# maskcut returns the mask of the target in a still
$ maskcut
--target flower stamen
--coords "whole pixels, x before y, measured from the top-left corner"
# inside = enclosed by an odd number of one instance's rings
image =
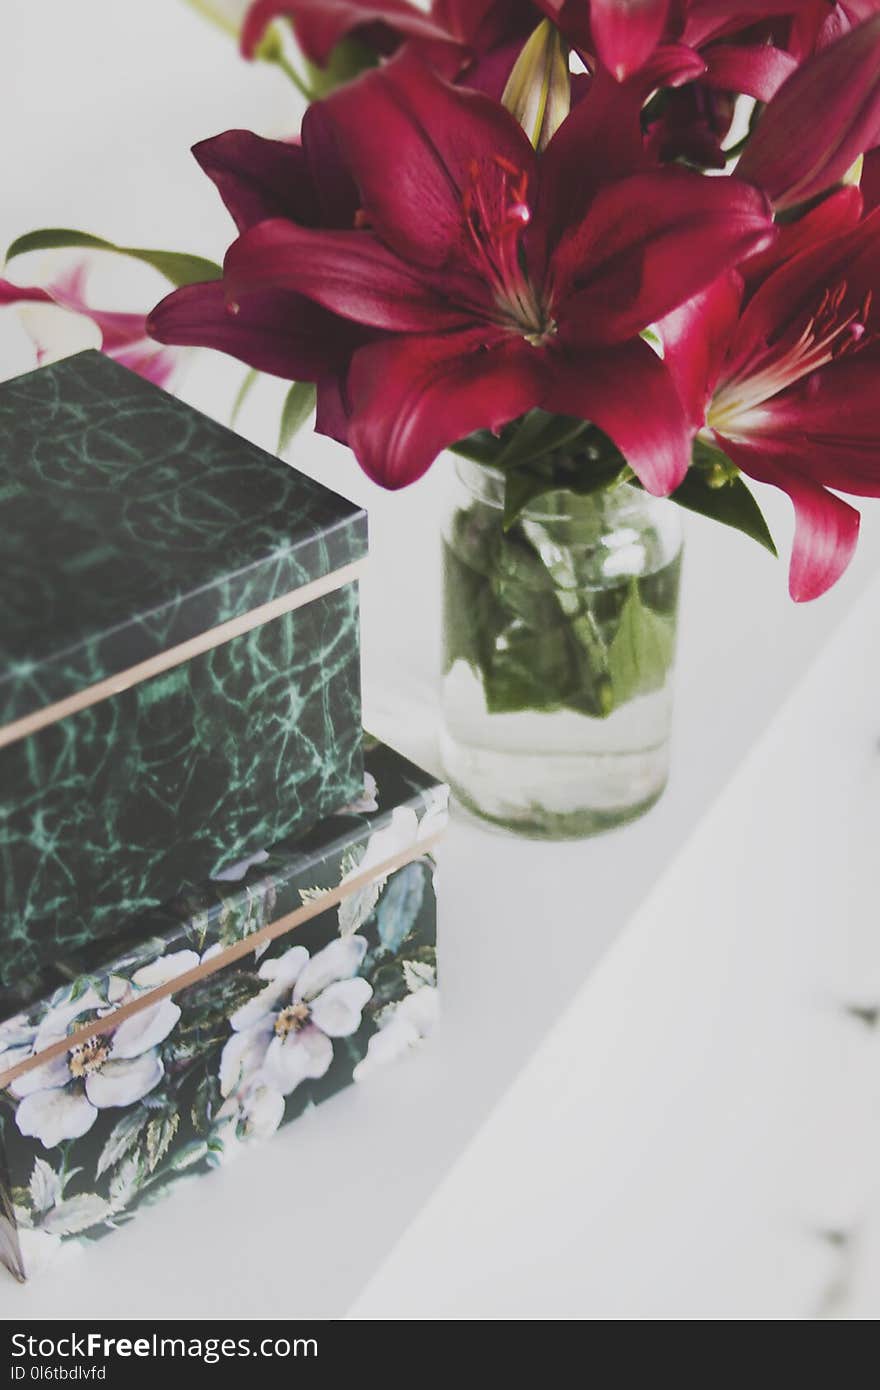
[[[493,162],[502,175],[501,180],[484,178],[481,164],[476,159],[469,164],[470,183],[462,195],[462,208],[468,237],[479,266],[491,285],[498,311],[498,321],[506,328],[521,335],[532,345],[543,346],[558,331],[547,306],[543,304],[523,266],[520,241],[523,232],[530,225],[532,213],[528,203],[528,174],[503,155],[494,154]]]
[[[99,1071],[110,1057],[112,1046],[112,1040],[109,1036],[95,1035],[71,1050],[68,1059],[68,1066],[72,1076],[76,1078],[82,1078]]]
[[[825,291],[815,311],[798,334],[787,342],[782,338],[768,356],[765,344],[737,367],[734,374],[725,381],[716,392],[707,417],[709,427],[734,438],[760,425],[763,415],[761,408],[767,401],[850,352],[860,350],[874,336],[868,330],[872,299],[870,291],[858,308],[841,317],[848,287],[844,280],[833,289]]]
[[[277,1037],[283,1040],[287,1038],[290,1033],[298,1033],[305,1027],[312,1015],[307,1003],[299,1002],[290,1005],[280,1012],[275,1022],[274,1030]]]

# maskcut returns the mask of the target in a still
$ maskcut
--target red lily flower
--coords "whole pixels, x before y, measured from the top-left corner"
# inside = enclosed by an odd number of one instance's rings
[[[664,494],[677,486],[689,464],[690,437],[678,397],[662,361],[639,336],[643,329],[746,255],[769,245],[774,235],[765,198],[737,181],[711,180],[682,169],[629,173],[625,140],[618,152],[603,139],[591,158],[587,140],[592,94],[558,132],[540,161],[510,113],[484,96],[447,85],[407,54],[311,109],[304,124],[304,153],[332,127],[358,186],[361,209],[347,231],[318,231],[288,217],[267,220],[245,231],[226,256],[225,285],[242,319],[253,299],[264,305],[280,295],[308,296],[350,334],[352,323],[376,340],[354,352],[346,388],[350,415],[349,440],[369,476],[394,489],[419,478],[440,450],[482,427],[496,430],[536,406],[589,419],[612,437],[649,490]],[[153,332],[170,341],[168,300],[151,319]],[[608,183],[614,160],[627,176]]]
[[[843,179],[859,156],[880,142],[880,14],[854,29],[810,58],[784,83],[763,114],[738,165],[737,175],[764,189],[777,209],[783,210],[808,201]]]
[[[785,43],[786,48],[800,61],[834,42],[843,35],[880,12],[880,0],[802,0],[791,20]]]
[[[787,491],[796,512],[796,531],[790,573],[790,593],[796,601],[812,599],[826,591],[844,571],[855,551],[860,514],[829,488],[860,496],[880,496],[880,420],[876,405],[880,384],[879,317],[872,293],[880,278],[880,211],[860,221],[861,199],[858,189],[846,187],[800,221],[784,228],[776,246],[744,267],[745,274],[731,272],[659,325],[665,356],[694,429],[748,475]]]
[[[242,52],[252,58],[270,22],[282,15],[292,20],[297,39],[308,59],[325,67],[335,46],[345,38],[357,35],[381,54],[391,53],[405,40],[436,46],[441,72],[451,77],[478,58],[517,41],[521,43],[542,17],[550,17],[573,47],[595,54],[620,81],[641,67],[659,45],[671,0],[434,0],[429,16],[405,0],[255,0],[246,18],[241,37]],[[509,66],[515,59],[515,50],[508,53]]]
[[[318,387],[318,429],[346,443],[347,424],[341,393],[353,351],[374,336],[353,323],[344,323],[302,294],[285,288],[250,295],[232,314],[226,288],[222,281],[188,285],[171,293],[149,314],[148,331],[159,342],[209,347],[228,353],[256,369],[285,379],[314,381]],[[321,122],[315,117],[310,159],[298,143],[264,139],[244,130],[234,130],[196,145],[192,151],[204,172],[213,180],[240,233],[271,218],[286,218],[307,228],[351,227],[358,207],[357,192],[331,141],[322,137]]]
[[[58,276],[47,286],[20,286],[0,277],[0,305],[51,305],[80,321],[74,325],[72,338],[56,321],[44,321],[33,315],[24,316],[24,324],[35,345],[38,365],[87,346],[97,347],[129,369],[163,387],[168,386],[180,367],[181,354],[172,348],[160,346],[148,336],[145,314],[99,310],[90,306],[86,292],[88,264],[81,261]],[[94,342],[90,338],[89,325],[95,333]]]
[[[246,58],[253,57],[269,25],[279,17],[287,17],[293,26],[298,43],[307,57],[321,67],[326,66],[335,47],[345,38],[358,37],[379,54],[389,55],[407,38],[440,45],[449,49],[450,76],[463,62],[463,44],[447,27],[405,0],[255,0],[248,11],[241,30],[241,49]]]

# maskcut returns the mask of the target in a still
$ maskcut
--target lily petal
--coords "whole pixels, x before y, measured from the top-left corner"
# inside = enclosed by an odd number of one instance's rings
[[[651,55],[661,38],[669,9],[669,0],[590,0],[590,15],[592,31],[599,56],[604,66],[620,81],[639,69]]]
[[[241,33],[241,46],[244,57],[253,58],[266,30],[273,20],[283,16],[291,21],[299,44],[306,56],[320,66],[325,66],[337,44],[345,38],[358,33],[380,52],[391,52],[402,38],[407,37],[450,43],[450,34],[405,0],[323,0],[258,0],[248,11]]]
[[[766,108],[737,167],[736,175],[764,189],[777,209],[783,210],[814,197],[842,179],[859,155],[880,142],[880,16],[876,16],[806,61],[784,84]]]
[[[482,427],[495,431],[542,402],[549,367],[544,354],[517,338],[486,350],[484,333],[477,330],[442,336],[416,336],[378,343],[355,353],[348,382],[353,407],[348,439],[366,473],[387,488],[396,489],[418,480],[443,449]]]
[[[311,1013],[314,1024],[331,1038],[346,1037],[353,1035],[361,1025],[362,1010],[373,995],[373,988],[365,979],[355,978],[340,981],[329,985],[311,1004]]]
[[[490,177],[497,185],[502,162],[516,169],[528,185],[534,181],[537,157],[527,137],[512,115],[485,95],[450,86],[411,54],[403,53],[379,70],[368,72],[357,82],[341,88],[323,103],[324,115],[336,129],[362,198],[364,213],[381,240],[413,264],[428,268],[443,267],[452,253],[460,251],[463,223],[463,207],[476,178]]]
[[[541,163],[539,199],[531,239],[542,239],[552,246],[562,230],[582,220],[599,188],[604,184],[645,169],[647,162],[641,122],[641,110],[653,87],[674,87],[698,79],[706,70],[701,56],[682,46],[667,46],[657,52],[644,70],[624,83],[617,83],[601,68],[590,82],[589,89],[550,142]]]
[[[763,355],[773,356],[774,346],[791,324],[800,327],[814,312],[828,290],[842,287],[846,304],[857,313],[880,280],[880,214],[879,210],[865,218],[850,231],[830,241],[824,238],[815,242],[774,271],[753,294],[742,316],[725,370],[725,376],[732,377],[740,374],[746,362],[754,366]]]
[[[67,1140],[78,1138],[88,1132],[94,1125],[98,1112],[79,1088],[69,1088],[36,1092],[23,1099],[17,1108],[15,1118],[17,1127],[24,1136],[37,1138],[48,1150]]]
[[[692,436],[672,378],[662,362],[644,340],[636,340],[613,348],[564,359],[555,375],[553,385],[544,404],[546,409],[591,420],[613,440],[648,491],[656,495],[667,495],[679,485],[689,468]]]
[[[85,1087],[87,1098],[98,1109],[129,1106],[140,1100],[158,1085],[164,1074],[164,1067],[158,1052],[154,1050],[132,1059],[110,1061],[86,1078]]]
[[[743,449],[723,439],[724,450],[742,470],[759,481],[774,485],[789,494],[794,508],[796,523],[789,577],[789,591],[794,602],[805,602],[820,597],[841,577],[855,553],[861,518],[856,510],[817,483],[808,480],[752,449]]]
[[[800,383],[763,403],[760,427],[753,434],[754,446],[764,459],[789,468],[819,484],[859,496],[880,497],[880,418],[876,409],[880,389],[880,358],[868,352],[833,362]]]
[[[762,102],[769,102],[786,80],[798,67],[797,60],[785,50],[768,44],[749,45],[717,44],[706,49],[706,75],[701,80],[710,88],[751,96]]]
[[[23,304],[22,320],[36,348],[38,364],[44,365],[87,347],[97,347],[129,369],[160,386],[167,386],[180,366],[180,354],[160,347],[148,337],[145,315],[95,309],[88,304],[85,294],[86,264],[81,262],[61,274],[46,288],[17,286],[8,280],[0,279],[0,305]]]
[[[459,327],[468,315],[442,297],[425,277],[366,231],[310,230],[280,218],[259,224],[241,236],[228,250],[224,266],[226,291],[232,297],[279,290],[307,294],[326,309],[367,326],[399,332],[417,332]]]
[[[265,139],[246,130],[234,129],[194,145],[192,152],[203,172],[212,180],[240,232],[273,217],[286,217],[303,225],[311,225],[314,220],[318,196],[305,153],[301,146],[293,142]]]
[[[335,372],[349,357],[360,330],[346,324],[304,296],[281,290],[247,294],[239,303],[238,312],[231,311],[223,281],[190,285],[174,291],[159,303],[149,316],[147,329],[159,342],[208,347],[224,352],[259,370],[290,380],[318,380],[324,374]]]
[[[733,270],[660,321],[657,328],[664,347],[663,360],[672,377],[693,429],[698,431],[705,422],[706,408],[713,394],[737,322],[743,294],[743,279]]]
[[[863,206],[862,188],[847,186],[836,191],[795,221],[779,226],[777,239],[767,250],[749,258],[739,269],[749,287],[757,286],[776,268],[792,260],[802,252],[854,228],[860,220]]]
[[[730,179],[711,179],[683,169],[633,176],[601,191],[585,221],[561,242],[551,261],[557,291],[565,306],[564,328],[560,313],[560,328],[566,338],[583,344],[622,341],[639,332],[709,285],[732,265],[769,245],[776,235],[765,195]]]

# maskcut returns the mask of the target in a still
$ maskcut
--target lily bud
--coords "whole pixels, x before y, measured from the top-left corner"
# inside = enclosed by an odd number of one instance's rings
[[[542,151],[571,111],[571,79],[568,48],[554,24],[546,18],[540,23],[526,43],[512,71],[502,97],[502,103],[519,121],[535,149]]]
[[[763,189],[778,212],[793,208],[824,192],[843,180],[859,156],[880,142],[880,16],[868,20],[809,59],[785,81],[766,108],[736,169],[737,176]]]
[[[857,187],[860,185],[864,169],[864,154],[860,154],[858,158],[844,176],[841,182],[843,186],[853,186]]]

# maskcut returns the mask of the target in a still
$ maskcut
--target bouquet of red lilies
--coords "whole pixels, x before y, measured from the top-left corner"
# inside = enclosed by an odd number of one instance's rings
[[[168,369],[161,345],[208,345],[294,383],[299,412],[316,399],[318,430],[350,445],[368,475],[390,489],[414,482],[446,447],[500,469],[507,481],[507,521],[551,486],[589,492],[625,478],[773,544],[744,476],[775,485],[790,495],[797,518],[789,587],[795,600],[816,598],[840,576],[856,547],[859,513],[837,494],[880,495],[880,358],[874,288],[880,278],[880,170],[870,150],[880,142],[880,0],[434,0],[429,10],[403,0],[199,0],[201,8],[237,12],[243,54],[281,64],[312,97],[299,138],[288,143],[233,129],[195,146],[195,158],[218,190],[238,229],[221,269],[197,257],[145,252],[178,286],[122,344],[141,333],[144,371]],[[19,239],[11,254],[49,244],[105,244],[83,235],[46,231]],[[0,282],[0,302],[52,296],[52,290]],[[108,350],[120,354],[120,324],[96,314]]]

